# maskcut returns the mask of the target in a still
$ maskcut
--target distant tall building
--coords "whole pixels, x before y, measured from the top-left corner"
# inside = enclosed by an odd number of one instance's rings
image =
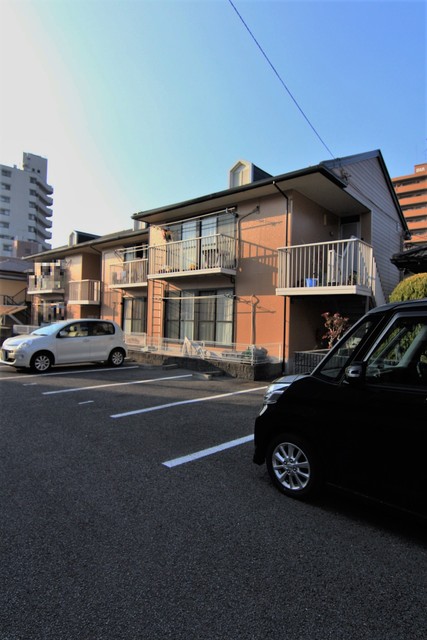
[[[52,236],[50,229],[52,225],[51,218],[53,214],[51,209],[53,189],[47,182],[47,159],[30,153],[23,153],[23,164],[21,169],[0,164],[0,255],[5,256],[23,257],[30,254],[50,249],[51,245],[48,241]]]
[[[392,182],[412,236],[411,239],[405,242],[405,248],[417,247],[421,244],[427,244],[427,163],[414,165],[414,173],[408,175],[392,178]]]

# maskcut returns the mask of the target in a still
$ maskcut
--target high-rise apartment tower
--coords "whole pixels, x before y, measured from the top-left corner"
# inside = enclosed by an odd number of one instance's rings
[[[53,189],[47,182],[47,159],[24,151],[22,169],[0,164],[0,256],[12,256],[23,257],[30,254],[50,249],[51,246],[48,241],[52,236],[50,229],[52,225],[51,217],[53,213],[51,208],[53,201],[51,197]]]
[[[398,198],[402,210],[407,222],[409,230],[411,234],[411,239],[405,242],[405,247],[408,248],[419,246],[421,244],[427,244],[427,163],[414,165],[414,173],[408,175],[392,178],[392,182]]]

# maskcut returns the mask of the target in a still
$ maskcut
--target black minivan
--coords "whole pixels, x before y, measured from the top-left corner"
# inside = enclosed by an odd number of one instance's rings
[[[306,500],[316,495],[326,482],[411,512],[427,518],[427,297],[420,300],[388,304],[371,310],[348,331],[312,372],[305,375],[284,376],[274,381],[267,390],[262,407],[255,423],[253,461],[258,464],[266,463],[269,474],[276,487],[286,495]]]

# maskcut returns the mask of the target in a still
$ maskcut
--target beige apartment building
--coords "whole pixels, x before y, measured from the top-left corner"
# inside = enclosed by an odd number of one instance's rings
[[[33,321],[37,324],[63,317],[101,317],[118,321],[125,330],[129,344],[143,356],[172,355],[202,359],[219,367],[234,361],[253,367],[269,364],[269,371],[294,371],[295,354],[323,347],[323,311],[338,312],[354,320],[370,308],[384,303],[400,279],[399,271],[390,261],[391,255],[402,250],[404,237],[408,229],[380,150],[330,161],[274,177],[249,162],[240,159],[229,172],[229,188],[223,191],[133,214],[135,229],[75,243],[35,255],[35,273],[30,279],[29,292],[33,300]]]

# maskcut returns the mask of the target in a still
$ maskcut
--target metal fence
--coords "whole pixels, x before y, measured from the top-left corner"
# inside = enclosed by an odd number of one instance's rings
[[[215,342],[190,340],[186,338],[180,340],[157,337],[150,337],[143,333],[126,333],[125,341],[130,351],[151,352],[163,355],[185,357],[207,360],[217,360],[231,362],[252,364],[277,363],[282,361],[282,346],[279,342],[260,345],[249,345],[245,343],[235,343],[231,345],[225,345]]]

